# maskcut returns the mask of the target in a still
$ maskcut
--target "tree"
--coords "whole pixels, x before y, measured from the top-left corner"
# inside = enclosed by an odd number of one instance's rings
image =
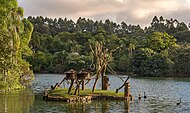
[[[153,56],[149,57],[145,60],[143,60],[140,67],[141,71],[141,75],[146,76],[162,76],[169,75],[170,69],[172,68],[173,64],[173,62],[165,55],[163,55],[159,53],[155,54]]]
[[[52,65],[54,70],[59,70],[53,72],[63,73],[63,71],[68,69],[69,66],[79,66],[76,68],[82,67],[83,61],[85,61],[84,67],[85,66],[89,65],[89,58],[91,51],[89,44],[93,45],[98,41],[104,45],[103,49],[107,48],[108,50],[112,50],[118,47],[118,45],[121,46],[118,51],[116,51],[112,54],[114,62],[111,62],[111,65],[118,71],[126,71],[127,73],[131,72],[132,65],[135,59],[137,63],[139,61],[135,58],[134,54],[141,49],[148,49],[154,52],[153,56],[150,57],[148,61],[143,61],[142,58],[139,62],[144,62],[143,66],[144,65],[148,66],[147,62],[151,61],[156,61],[155,58],[162,59],[163,57],[157,54],[166,54],[164,57],[167,58],[171,59],[172,62],[174,62],[176,57],[172,59],[170,56],[167,56],[169,50],[178,43],[185,42],[190,42],[190,32],[189,32],[186,24],[175,19],[166,19],[161,16],[159,17],[155,16],[152,21],[150,27],[146,27],[143,29],[138,25],[134,25],[123,22],[119,24],[113,22],[108,19],[103,22],[102,20],[98,21],[93,21],[93,20],[80,17],[79,18],[76,23],[72,20],[65,18],[64,19],[60,18],[54,19],[46,17],[38,16],[40,17],[27,17],[30,22],[34,24],[34,33],[32,34],[32,38],[30,42],[30,46],[34,53],[33,58],[37,57],[38,52],[43,52],[45,57],[48,63],[45,63],[44,71],[48,72],[49,67],[51,67],[51,60],[47,60],[53,58]],[[77,57],[79,57],[79,59],[76,58],[73,62],[79,62],[80,66],[76,64],[67,65],[66,56],[73,53],[78,53]],[[60,52],[65,51],[62,57],[58,53],[62,53]],[[10,57],[8,53],[6,57]],[[10,48],[7,47],[7,52]]]
[[[22,58],[26,55],[27,55],[31,54],[31,50],[28,46],[28,44],[30,40],[32,31],[33,31],[33,27],[31,23],[25,19],[21,18],[23,17],[23,9],[19,7],[16,0],[11,0],[9,1],[1,1],[1,6],[0,6],[2,10],[0,10],[0,28],[1,26],[0,35],[1,41],[0,45],[2,45],[0,49],[1,49],[0,60],[0,70],[1,68],[0,77],[0,82],[2,82],[6,84],[4,88],[11,88],[9,89],[19,88],[25,83],[33,79],[33,74],[29,67],[30,65]]]
[[[143,65],[142,67],[144,61],[145,61],[150,57],[154,55],[155,53],[152,49],[148,48],[141,48],[139,49],[134,51],[133,56],[132,60],[131,58],[132,62],[132,65],[134,73],[140,75],[144,75],[144,71],[143,73],[144,70],[142,69]]]
[[[175,38],[171,36],[166,33],[157,32],[153,32],[153,33],[147,36],[147,47],[152,49],[153,50],[157,52],[160,52],[166,50],[170,47],[171,47],[176,44],[176,42],[175,44],[176,40]]]
[[[172,72],[174,76],[189,76],[190,74],[190,44],[186,43],[180,43],[180,44],[170,49],[169,56],[173,61],[174,63]]]

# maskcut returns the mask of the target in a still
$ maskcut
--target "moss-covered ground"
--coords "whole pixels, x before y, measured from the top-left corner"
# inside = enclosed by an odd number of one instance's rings
[[[52,96],[57,96],[65,98],[72,98],[78,96],[90,96],[94,95],[95,97],[95,95],[104,96],[110,96],[119,97],[123,97],[124,95],[124,93],[122,92],[115,93],[115,91],[113,90],[95,90],[93,93],[91,89],[87,89],[83,91],[81,90],[80,89],[79,94],[75,95],[74,96],[74,91],[73,89],[69,95],[68,93],[68,89],[65,89],[60,88],[53,90],[49,90],[48,93]]]

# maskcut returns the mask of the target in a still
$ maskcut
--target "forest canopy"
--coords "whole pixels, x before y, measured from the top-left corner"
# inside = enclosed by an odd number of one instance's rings
[[[111,50],[117,47],[121,48],[113,53],[113,57],[112,62],[110,62],[111,67],[116,71],[120,73],[127,74],[134,74],[142,76],[190,76],[190,35],[189,26],[184,23],[185,22],[180,22],[176,19],[165,19],[161,16],[159,17],[155,16],[152,20],[150,26],[144,28],[144,29],[139,26],[141,25],[133,25],[122,22],[118,24],[108,19],[104,21],[94,21],[90,19],[79,17],[77,21],[75,22],[66,18],[56,18],[54,19],[46,17],[39,16],[35,17],[30,16],[26,19],[34,25],[34,31],[30,43],[30,47],[33,51],[33,55],[26,59],[30,62],[35,73],[63,73],[68,70],[72,68],[78,70],[84,68],[88,69],[92,63],[92,56],[91,51],[89,45],[94,43],[97,41],[102,43],[104,47]]]
[[[110,19],[97,21],[80,17],[75,23],[72,19],[63,18],[51,18],[39,16],[35,17],[30,16],[26,18],[23,18],[24,11],[20,6],[19,8],[16,0],[1,0],[0,3],[0,89],[18,89],[30,84],[34,77],[33,71],[36,73],[64,73],[72,68],[78,71],[82,69],[92,69],[91,66],[95,64],[90,46],[98,42],[105,49],[111,50],[118,49],[115,51],[111,52],[111,59],[109,59],[109,66],[119,74],[123,74],[143,76],[190,76],[190,33],[189,29],[190,25],[186,25],[184,22],[180,22],[176,19],[166,19],[162,16],[158,17],[157,16],[153,17],[152,21],[148,27],[142,28],[138,25],[133,25],[123,22],[119,24],[109,20]]]

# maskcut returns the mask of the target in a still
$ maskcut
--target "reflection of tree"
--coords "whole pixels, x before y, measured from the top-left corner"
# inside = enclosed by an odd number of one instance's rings
[[[30,108],[34,101],[34,95],[30,95],[32,94],[28,91],[25,90],[21,91],[9,92],[5,94],[1,94],[0,97],[1,97],[0,100],[1,103],[0,108],[0,113],[2,112],[3,113],[26,113],[30,111]]]
[[[103,101],[102,104],[102,113],[108,113],[109,111],[109,102],[107,101]]]
[[[86,102],[78,103],[80,102],[73,102],[75,103],[70,103],[66,104],[65,108],[66,106],[66,113],[90,113],[90,106],[89,108],[90,104]]]

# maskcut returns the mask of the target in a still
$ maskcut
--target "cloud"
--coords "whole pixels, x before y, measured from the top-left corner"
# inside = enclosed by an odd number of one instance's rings
[[[145,26],[150,24],[152,18],[156,15],[161,16],[161,15],[168,18],[175,18],[185,22],[188,23],[190,22],[190,18],[188,15],[190,12],[190,0],[85,0],[81,1],[77,0],[18,0],[19,4],[19,6],[23,7],[25,10],[25,16],[31,16],[29,15],[36,16],[58,17],[67,17],[67,18],[75,20],[79,18],[79,17],[83,17],[90,18],[96,20],[102,20],[109,19],[116,22],[120,23],[120,22],[124,21],[130,24],[140,24],[141,26]]]

